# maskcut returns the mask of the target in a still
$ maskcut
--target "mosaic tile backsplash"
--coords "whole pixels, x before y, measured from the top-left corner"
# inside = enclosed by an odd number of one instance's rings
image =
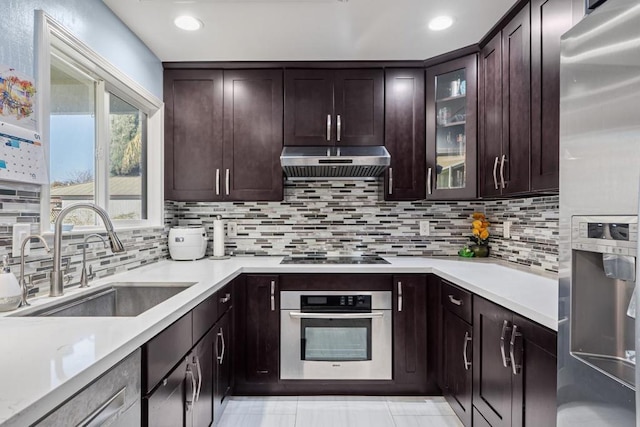
[[[118,233],[128,252],[114,255],[100,243],[89,243],[87,258],[98,278],[129,270],[168,258],[167,239],[168,227],[172,225],[205,225],[211,241],[213,233],[213,219],[220,214],[226,221],[237,223],[237,237],[226,237],[226,253],[235,255],[350,254],[358,253],[409,256],[456,256],[458,249],[468,243],[471,213],[483,210],[492,223],[491,256],[546,271],[558,272],[558,196],[538,197],[493,201],[441,202],[384,202],[381,181],[297,181],[285,183],[285,202],[217,203],[165,202],[165,226],[154,229],[122,231]],[[12,223],[30,223],[32,233],[40,232],[40,200],[39,187],[0,183],[0,256],[11,253]],[[40,244],[33,242],[31,255],[27,258],[25,273],[32,276],[35,287],[31,294],[47,294],[48,279],[52,266],[51,255],[46,253]],[[63,258],[69,258],[72,280],[65,286],[75,286],[79,282],[84,234],[72,233],[63,238]],[[419,236],[419,223],[422,219],[430,221],[430,236]],[[502,235],[502,221],[511,221],[511,238],[505,239]],[[19,258],[10,258],[11,270],[19,276]],[[212,245],[210,241],[207,254],[212,256]]]
[[[492,201],[440,202],[384,202],[382,181],[308,181],[286,182],[284,202],[244,202],[228,203],[190,202],[165,202],[166,223],[172,225],[204,225],[211,239],[213,232],[213,221],[218,214],[228,222],[237,222],[237,236],[227,236],[225,242],[227,254],[242,255],[268,255],[351,254],[358,253],[409,256],[456,256],[458,250],[469,241],[471,214],[475,211],[484,211],[493,225],[491,242],[492,256],[545,271],[558,272],[558,196]],[[430,221],[430,236],[419,236],[419,223],[422,219]],[[502,223],[505,219],[512,222],[510,240],[502,237]],[[207,254],[212,256],[212,246],[210,242]]]
[[[114,255],[99,242],[91,241],[87,248],[87,264],[92,266],[97,279],[132,269],[167,258],[168,254],[167,241],[168,229],[160,227],[156,229],[121,231],[118,234],[127,251],[121,254]],[[39,187],[4,183],[0,185],[0,257],[7,255],[11,256],[12,246],[12,224],[17,223],[29,223],[33,234],[40,233],[40,198]],[[31,294],[47,294],[49,290],[49,273],[52,269],[52,254],[47,254],[40,242],[33,241],[31,245],[31,254],[26,258],[25,273],[31,275],[35,288],[31,290]],[[70,263],[68,272],[72,279],[64,286],[76,286],[79,282],[81,272],[82,250],[85,233],[71,233],[64,236],[62,246],[64,263],[68,257]],[[10,258],[12,272],[19,278],[19,257]],[[53,239],[51,235],[46,238],[51,247]]]

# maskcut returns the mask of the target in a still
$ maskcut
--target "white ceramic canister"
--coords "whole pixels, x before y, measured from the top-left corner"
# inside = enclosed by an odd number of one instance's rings
[[[9,311],[17,309],[21,302],[22,294],[22,290],[14,274],[10,270],[8,263],[8,258],[6,255],[3,260],[3,265],[2,272],[0,272],[0,311]]]

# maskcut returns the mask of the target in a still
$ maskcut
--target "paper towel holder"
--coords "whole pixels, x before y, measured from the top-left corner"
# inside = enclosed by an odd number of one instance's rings
[[[214,247],[215,249],[216,239],[219,238],[221,237],[219,236],[216,238],[215,225],[215,221],[222,221],[222,217],[221,215],[217,215],[214,222],[214,231],[213,235]],[[226,255],[218,256],[212,255],[214,256],[209,257],[209,259],[216,260],[221,260],[230,259],[230,255]],[[223,232],[222,237],[224,240],[224,223],[223,226]]]

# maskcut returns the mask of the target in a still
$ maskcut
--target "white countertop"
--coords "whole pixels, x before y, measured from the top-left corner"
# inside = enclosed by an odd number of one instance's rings
[[[195,284],[171,298],[136,317],[117,318],[7,317],[18,312],[4,313],[0,320],[0,426],[23,426],[32,424],[124,358],[227,283],[242,273],[433,273],[553,330],[557,330],[558,285],[556,279],[548,275],[542,276],[506,266],[493,260],[470,260],[411,257],[385,257],[391,264],[367,265],[306,265],[294,264],[280,265],[281,257],[234,257],[223,261],[205,260],[189,262],[164,261],[96,281],[90,289],[115,282],[191,282]],[[85,291],[76,289],[67,290],[64,297],[51,298],[45,297],[31,300],[32,307],[39,307]]]

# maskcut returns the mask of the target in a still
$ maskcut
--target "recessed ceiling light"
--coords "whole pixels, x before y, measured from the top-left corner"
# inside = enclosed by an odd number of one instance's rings
[[[453,20],[451,17],[447,16],[440,16],[431,20],[428,25],[429,29],[433,30],[434,31],[438,31],[443,30],[448,28],[453,24]]]
[[[189,31],[195,31],[200,29],[203,25],[202,21],[194,17],[185,15],[175,18],[174,23],[178,28]]]

